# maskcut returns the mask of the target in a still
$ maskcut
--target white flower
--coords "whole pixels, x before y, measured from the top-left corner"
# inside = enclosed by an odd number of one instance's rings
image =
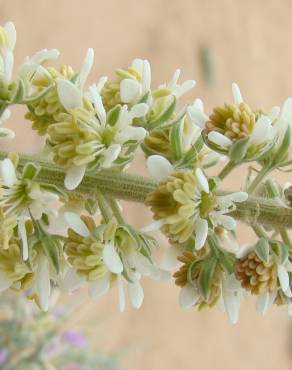
[[[102,262],[107,271],[102,278],[88,282],[89,295],[94,298],[98,298],[107,293],[114,283],[117,287],[120,312],[123,312],[125,308],[125,297],[124,284],[127,286],[131,303],[134,308],[139,309],[144,299],[143,289],[139,281],[142,276],[151,276],[155,278],[159,278],[159,270],[144,256],[136,249],[129,245],[127,249],[119,249],[114,239],[105,243],[102,253]],[[73,268],[69,268],[61,284],[62,289],[68,291],[72,291],[87,283],[86,278],[78,276]],[[79,216],[68,211],[65,216],[68,226],[78,234],[87,239],[91,234],[85,223],[81,220]],[[125,280],[121,273],[125,272],[130,281]]]
[[[16,32],[14,24],[11,22],[7,22],[4,27],[0,27],[0,78],[4,84],[8,84],[11,81],[14,61],[14,55],[13,53],[16,41]]]
[[[111,143],[104,144],[100,139],[108,128],[106,119],[107,115],[99,93],[100,87],[93,85],[89,89],[87,94],[94,106],[96,116],[92,116],[87,128],[95,133],[97,140],[90,144],[95,147],[96,155],[102,156],[101,163],[101,167],[108,168],[112,166],[114,161],[118,158],[123,148],[123,144],[131,140],[138,141],[142,141],[146,134],[145,128],[133,126],[132,122],[134,118],[143,116],[147,113],[148,107],[145,103],[136,104],[129,111],[126,105],[122,106],[117,120],[113,128],[111,127],[112,132]],[[68,80],[57,80],[57,87],[60,100],[65,109],[69,112],[82,106],[82,93],[78,87]],[[70,191],[78,186],[83,179],[86,169],[86,165],[79,165],[81,166],[72,165],[67,172],[65,180],[65,185]]]
[[[209,220],[214,227],[219,225],[228,230],[234,230],[236,226],[236,221],[230,216],[226,214],[235,209],[235,202],[242,202],[246,200],[248,196],[246,192],[239,192],[226,195],[216,195],[210,192],[208,180],[201,169],[197,168],[192,174],[195,178],[197,185],[190,189],[190,184],[185,185],[183,190],[175,190],[172,196],[178,204],[177,214],[170,214],[143,229],[148,231],[158,229],[165,225],[170,225],[171,229],[175,224],[178,230],[184,230],[181,226],[185,219],[191,220],[195,237],[195,249],[201,249],[204,245],[208,236],[209,226]],[[175,169],[168,160],[161,156],[153,155],[148,158],[147,163],[148,170],[151,176],[160,182],[166,181],[169,176],[175,173]],[[180,242],[184,241],[185,237],[188,237],[191,232],[190,229],[187,233],[179,237]],[[202,209],[208,209],[207,214],[202,214]]]
[[[229,274],[224,274],[222,278],[222,288],[221,299],[222,305],[229,319],[233,324],[237,322],[239,317],[240,301],[240,297],[242,289],[239,282],[233,274],[227,275]]]
[[[136,59],[132,62],[131,67],[135,69],[141,75],[141,80],[139,81],[135,79],[129,78],[122,79],[120,83],[120,97],[122,102],[128,104],[132,105],[137,103],[144,95],[150,91],[151,85],[151,68],[148,60]]]
[[[255,124],[251,132],[248,133],[249,140],[248,142],[247,151],[252,150],[253,154],[254,153],[260,154],[266,151],[275,142],[278,132],[273,124],[278,111],[278,107],[274,107],[268,115],[261,114],[256,120]],[[224,149],[229,149],[233,145],[233,141],[225,135],[215,130],[208,133],[208,140],[212,143]],[[232,89],[234,104],[238,106],[243,102],[242,96],[239,88],[237,84],[233,83],[232,85]]]
[[[179,76],[180,78],[181,70],[177,69],[174,73],[169,83],[160,85],[158,89],[164,89],[164,88],[170,91],[172,95],[174,95],[177,99],[189,91],[195,86],[196,82],[193,80],[187,80],[182,83],[183,84],[178,84]]]
[[[201,99],[196,99],[192,105],[188,106],[187,111],[188,116],[191,122],[198,127],[202,129],[207,121],[208,121],[208,117],[204,112],[204,108],[203,103]]]
[[[23,190],[23,182],[17,178],[15,167],[10,159],[6,158],[0,162],[0,176],[2,187],[2,195],[0,201],[0,205],[4,207],[4,214],[16,214],[18,219],[18,229],[19,235],[22,240],[23,248],[23,259],[28,260],[28,245],[25,225],[25,221],[30,217],[30,213],[36,220],[40,220],[43,214],[45,214],[49,217],[56,217],[57,212],[54,208],[54,203],[58,200],[58,196],[54,193],[47,191],[43,191],[37,183],[34,183],[30,191]]]
[[[7,128],[1,127],[0,128],[0,139],[3,138],[12,139],[16,136],[15,135],[14,131],[11,130]],[[1,126],[4,121],[8,120],[11,114],[10,110],[6,108],[2,114],[0,118],[0,124]]]

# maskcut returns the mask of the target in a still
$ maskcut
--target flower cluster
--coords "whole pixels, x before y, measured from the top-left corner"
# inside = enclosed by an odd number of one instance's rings
[[[243,292],[258,296],[258,311],[264,313],[270,304],[285,305],[291,310],[291,242],[288,230],[292,227],[291,200],[291,184],[282,185],[268,175],[277,169],[289,172],[292,164],[291,149],[292,98],[288,98],[281,107],[273,107],[269,110],[255,109],[243,99],[239,87],[234,83],[232,87],[233,101],[214,108],[209,115],[205,113],[203,102],[198,98],[183,107],[179,99],[195,87],[195,81],[189,79],[179,84],[180,70],[176,70],[170,80],[153,87],[150,62],[136,58],[127,69],[116,69],[113,77],[99,77],[91,84],[87,83],[94,60],[94,50],[88,49],[79,71],[74,71],[69,65],[53,68],[45,64],[59,55],[57,50],[42,50],[25,59],[14,78],[12,71],[16,33],[13,23],[7,23],[0,31],[0,123],[8,119],[11,105],[22,104],[27,108],[25,116],[37,134],[46,138],[42,152],[33,157],[12,153],[0,153],[0,291],[22,292],[44,310],[49,309],[49,298],[53,287],[57,286],[64,292],[72,292],[86,285],[91,296],[97,298],[117,287],[120,311],[125,310],[125,288],[127,288],[132,306],[139,309],[144,299],[143,278],[164,279],[174,277],[175,282],[181,289],[179,301],[183,308],[196,307],[200,309],[221,305],[232,322],[236,322],[239,315],[240,297]],[[154,221],[140,229],[129,224],[119,200],[140,201],[151,210]],[[246,163],[250,165],[240,189],[226,191],[223,181],[235,168]],[[240,247],[236,235],[237,221],[246,223],[254,231],[256,239],[247,243],[249,247]],[[126,172],[137,153],[144,155],[150,176],[144,177]],[[154,256],[159,243],[149,233],[159,229],[169,242],[161,261]],[[0,138],[14,138],[14,133],[6,128],[0,128]]]

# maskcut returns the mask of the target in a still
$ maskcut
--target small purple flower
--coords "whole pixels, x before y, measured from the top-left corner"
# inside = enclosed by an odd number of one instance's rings
[[[61,340],[70,344],[77,347],[82,348],[86,346],[87,342],[86,338],[80,333],[77,331],[72,330],[68,330],[64,332],[61,337]]]
[[[8,355],[8,350],[5,348],[1,349],[0,350],[0,365],[2,365],[7,361]]]

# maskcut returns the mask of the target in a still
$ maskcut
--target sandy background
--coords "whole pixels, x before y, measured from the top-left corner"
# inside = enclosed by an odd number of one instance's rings
[[[183,78],[194,78],[198,83],[192,97],[201,97],[206,103],[207,109],[230,98],[230,85],[233,80],[238,82],[246,99],[256,107],[269,108],[273,105],[281,103],[285,97],[292,96],[292,25],[291,20],[292,2],[288,0],[244,0],[205,1],[201,0],[119,0],[1,0],[0,5],[1,23],[11,19],[16,23],[18,34],[16,57],[17,62],[41,48],[59,48],[62,53],[61,62],[68,63],[77,69],[88,46],[96,50],[96,63],[90,81],[95,81],[99,76],[112,73],[113,68],[127,66],[134,57],[148,58],[152,64],[154,84],[168,80],[177,66],[183,70]],[[278,370],[287,370],[292,368],[292,327],[285,310],[273,309],[264,317],[256,316],[253,302],[243,303],[240,323],[232,327],[223,314],[215,310],[201,313],[191,310],[186,312],[179,310],[177,301],[178,291],[175,287],[162,283],[145,282],[146,299],[143,308],[137,312],[129,308],[124,315],[118,314],[116,306],[116,291],[99,302],[86,301],[78,309],[73,322],[89,331],[94,346],[108,349],[125,348],[130,352],[124,361],[124,370],[190,370],[194,369],[207,370]],[[30,125],[22,119],[22,108],[16,108],[12,122],[17,134],[17,141],[12,145],[16,150],[34,151],[38,144],[38,138],[28,130]],[[202,60],[202,49],[208,50],[215,78],[211,84],[206,81]],[[140,217],[142,208],[130,206],[127,217],[139,226],[146,222]],[[229,186],[235,187],[242,178],[242,172],[238,171],[232,177]],[[138,167],[143,172],[144,166],[141,161]],[[241,236],[247,237],[241,228]]]

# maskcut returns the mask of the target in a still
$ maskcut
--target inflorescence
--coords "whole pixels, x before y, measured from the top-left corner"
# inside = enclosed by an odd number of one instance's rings
[[[240,298],[243,293],[257,296],[257,310],[263,314],[272,304],[287,306],[292,314],[292,244],[287,230],[292,227],[291,189],[289,184],[282,185],[267,175],[276,170],[289,171],[292,165],[291,148],[292,98],[288,98],[281,107],[273,107],[268,114],[260,109],[253,109],[242,97],[238,85],[232,84],[233,101],[215,108],[208,116],[200,99],[179,109],[179,98],[195,87],[195,80],[179,82],[180,70],[176,70],[169,82],[153,87],[151,81],[151,67],[147,60],[135,59],[127,69],[116,69],[113,79],[102,77],[88,88],[86,81],[93,64],[94,52],[89,48],[78,72],[66,65],[57,69],[47,66],[47,62],[58,58],[59,51],[43,49],[25,60],[13,75],[13,52],[16,40],[16,30],[10,21],[0,30],[0,120],[2,124],[9,118],[11,105],[22,104],[27,108],[25,116],[37,134],[47,138],[40,154],[31,157],[21,154],[2,152],[0,164],[0,292],[21,292],[45,311],[49,309],[51,292],[55,289],[71,293],[80,287],[87,286],[90,296],[98,298],[116,286],[120,310],[125,310],[125,289],[133,308],[140,308],[144,298],[142,278],[171,279],[180,289],[179,303],[183,308],[196,307],[200,309],[221,305],[232,322],[236,322],[239,314]],[[152,211],[154,222],[138,230],[127,222],[119,201],[124,200],[142,202]],[[234,169],[245,163],[249,164],[246,180],[239,191],[224,191],[223,181]],[[144,153],[149,173],[149,178],[127,174],[126,170],[138,152]],[[236,220],[248,224],[257,237],[256,242],[240,246],[236,236]],[[158,243],[149,232],[159,229],[170,242],[160,263],[155,255]],[[208,169],[225,160],[226,164],[217,175],[210,176]],[[14,139],[14,132],[1,126],[0,137]]]

